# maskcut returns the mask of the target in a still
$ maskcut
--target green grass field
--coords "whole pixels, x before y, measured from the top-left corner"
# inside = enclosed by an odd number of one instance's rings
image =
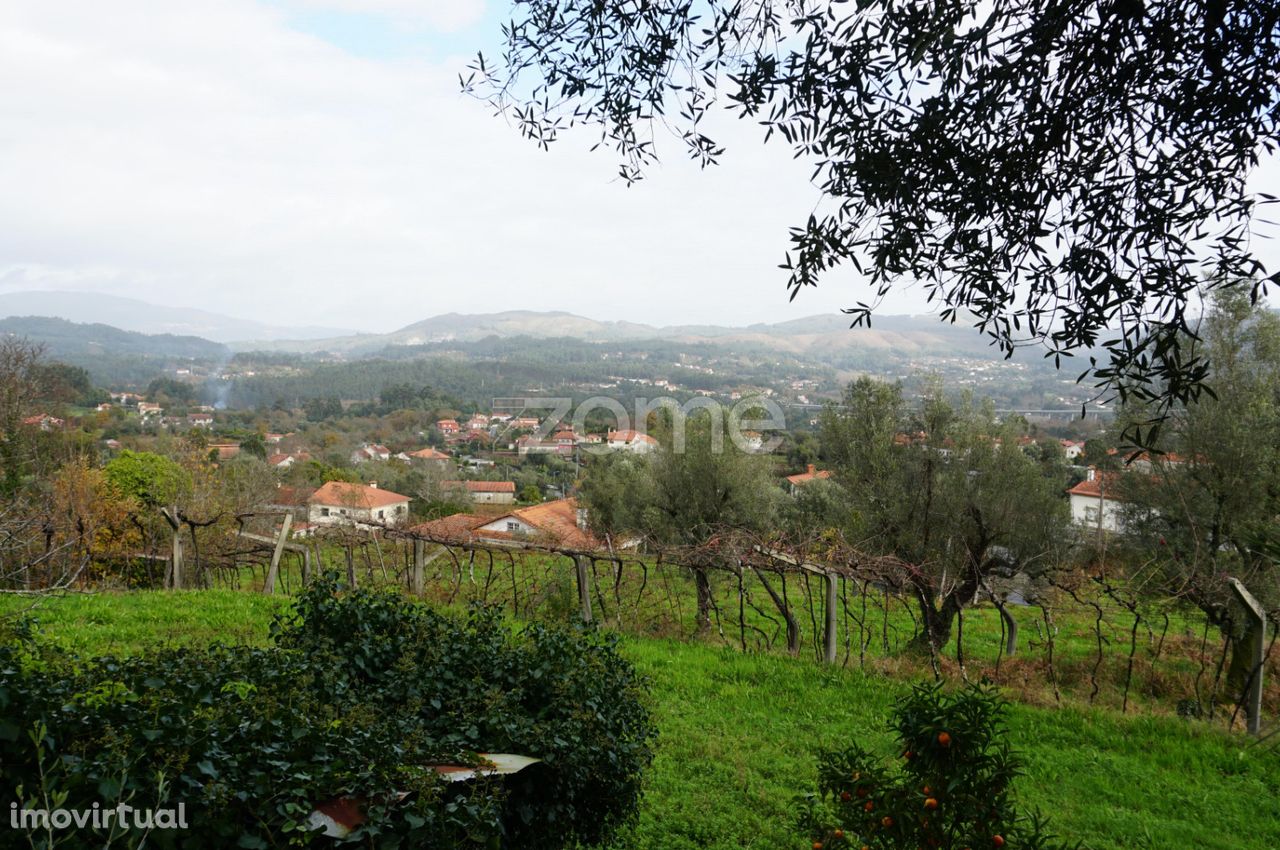
[[[1179,700],[1208,701],[1221,651],[1221,636],[1211,628],[1206,642],[1204,614],[1188,606],[1144,600],[1136,633],[1133,613],[1086,583],[1081,602],[1057,592],[1049,626],[1040,607],[1010,606],[1020,630],[1017,658],[1002,656],[1002,621],[990,603],[966,608],[939,660],[949,678],[962,679],[956,644],[962,630],[965,671],[973,679],[987,677],[1016,692],[1020,700],[1035,704],[1099,705],[1139,713],[1175,714]],[[521,617],[575,618],[578,600],[572,565],[566,558],[540,554],[476,554],[472,562],[461,552],[435,559],[426,570],[425,598],[438,605],[464,606],[472,600],[501,605]],[[616,575],[608,563],[598,563],[592,581],[593,610],[597,620],[620,632],[651,638],[690,638],[697,631],[693,574],[686,568],[645,559],[644,566],[632,560]],[[889,673],[926,671],[928,659],[904,657],[904,649],[919,629],[914,601],[870,589],[864,598],[853,580],[841,582],[838,621],[841,665]],[[741,621],[736,577],[724,572],[712,572],[713,628],[701,639],[709,645],[781,652],[785,647],[782,618],[756,578],[747,576]],[[786,596],[798,625],[802,657],[819,655],[824,617],[821,580],[794,575],[769,578],[775,589]],[[392,541],[383,541],[383,555],[369,554],[373,547],[358,548],[354,559],[361,584],[403,583],[408,550]],[[1265,699],[1268,712],[1280,713],[1280,658],[1274,660]],[[236,589],[259,589],[263,583],[261,568],[236,574]],[[286,561],[281,586],[294,589],[302,584],[297,562]],[[343,567],[342,551],[336,544],[319,545],[327,567]],[[1131,673],[1128,656],[1132,647],[1134,659]]]
[[[818,747],[854,740],[893,756],[887,725],[892,702],[909,683],[868,670],[823,668],[810,661],[687,642],[625,636],[623,651],[651,681],[661,739],[640,818],[621,846],[656,850],[808,847],[792,825],[791,798],[813,786]],[[1026,760],[1026,774],[1017,785],[1021,799],[1052,816],[1056,831],[1091,848],[1280,848],[1280,752],[1209,726],[1165,716],[1122,716],[1111,709],[1049,708],[1015,704],[1010,715],[1011,742]],[[68,596],[42,601],[31,610],[46,640],[83,654],[128,654],[156,646],[202,646],[212,641],[264,643],[271,614],[288,601],[249,593],[217,590],[176,593],[148,592]],[[11,597],[0,599],[0,614],[28,608],[32,603]]]

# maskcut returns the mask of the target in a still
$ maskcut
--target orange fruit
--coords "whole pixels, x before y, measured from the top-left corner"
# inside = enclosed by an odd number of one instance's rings
[[[888,828],[893,826],[894,822],[893,818],[887,815],[881,819],[881,823],[883,827]]]
[[[948,732],[943,731],[938,734],[937,739],[938,744],[943,747],[949,747],[951,743],[951,737]]]
[[[833,837],[836,839],[841,839],[845,836],[841,829],[838,828],[833,831]]]
[[[994,846],[998,848],[1004,846],[1005,842],[1004,838],[998,834],[993,836],[993,842]]]
[[[914,755],[912,751],[909,750],[904,753],[904,759],[911,759]]]
[[[932,810],[938,808],[938,802],[935,798],[929,797],[924,802],[924,808]]]
[[[823,846],[822,842],[818,841],[814,841],[812,845],[813,850],[822,850]]]
[[[869,812],[874,809],[874,802],[869,800],[865,803],[864,808],[865,811]]]
[[[852,796],[848,790],[841,792],[840,796],[841,800],[847,802],[851,800]]]

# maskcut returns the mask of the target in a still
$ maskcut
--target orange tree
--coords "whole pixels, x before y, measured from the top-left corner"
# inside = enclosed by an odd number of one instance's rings
[[[1010,847],[1020,850],[1047,850],[1064,846],[1046,832],[1045,822],[1037,813],[1019,814],[1011,795],[1011,783],[1019,773],[1019,763],[1004,739],[1004,702],[992,690],[976,687],[947,695],[939,686],[920,685],[896,704],[893,725],[900,746],[898,762],[893,766],[856,744],[844,749],[824,751],[819,760],[819,790],[800,799],[800,824],[809,834],[813,849],[853,847],[878,850],[928,848],[951,850]]]

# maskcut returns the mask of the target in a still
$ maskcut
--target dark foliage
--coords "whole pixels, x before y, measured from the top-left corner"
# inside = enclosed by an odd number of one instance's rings
[[[992,691],[974,687],[948,695],[935,685],[919,685],[896,705],[892,725],[901,749],[899,767],[886,767],[883,760],[856,745],[819,755],[819,793],[801,799],[801,826],[813,837],[813,848],[869,847],[878,850],[925,847],[953,850],[1007,846],[1027,850],[1062,847],[1045,830],[1045,822],[1038,815],[1020,816],[1010,794],[1012,780],[1019,775],[1019,764],[1004,738],[1004,702]]]
[[[1002,0],[986,7],[963,0],[831,4],[796,0],[660,0],[648,3],[527,0],[503,29],[506,47],[497,68],[481,56],[462,85],[516,120],[524,134],[545,146],[572,124],[594,125],[620,158],[622,178],[635,181],[655,159],[654,126],[675,126],[695,160],[715,163],[723,150],[703,129],[716,99],[727,97],[732,111],[758,121],[810,162],[823,204],[793,232],[785,263],[793,296],[836,265],[849,264],[863,273],[877,296],[850,309],[855,324],[869,323],[873,304],[899,282],[920,281],[945,320],[971,321],[1008,355],[1020,345],[1039,344],[1052,359],[1103,349],[1084,374],[1126,397],[1157,401],[1157,411],[1200,395],[1207,364],[1182,344],[1204,278],[1260,293],[1266,273],[1249,249],[1250,221],[1256,200],[1245,183],[1261,152],[1275,150],[1280,89],[1280,5],[1262,0]]]
[[[492,611],[476,610],[466,619],[448,618],[391,593],[348,592],[328,577],[302,595],[295,612],[277,620],[271,649],[215,647],[205,651],[166,651],[135,658],[70,659],[18,635],[0,644],[0,762],[5,787],[32,808],[109,806],[166,807],[185,801],[192,830],[151,832],[147,846],[262,848],[334,843],[307,832],[306,820],[315,804],[343,795],[365,799],[369,818],[354,839],[370,847],[501,846],[543,848],[600,844],[635,811],[654,733],[643,699],[644,686],[605,637],[536,625],[512,633]],[[506,752],[536,756],[544,762],[506,779],[444,784],[426,764],[476,764],[476,752]],[[65,847],[101,847],[106,835],[75,829]],[[134,846],[141,836],[133,835],[118,846]],[[409,792],[399,803],[391,792]]]

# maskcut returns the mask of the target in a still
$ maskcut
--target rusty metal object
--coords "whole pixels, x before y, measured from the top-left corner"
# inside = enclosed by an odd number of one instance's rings
[[[307,819],[310,829],[321,831],[324,836],[335,838],[345,838],[357,829],[365,820],[364,810],[367,799],[344,796],[332,799],[317,806]],[[517,754],[495,753],[479,753],[480,765],[432,764],[424,767],[437,773],[444,781],[451,782],[467,781],[478,777],[497,776],[514,774],[542,760]],[[409,795],[403,792],[395,792],[391,796],[397,803]]]

